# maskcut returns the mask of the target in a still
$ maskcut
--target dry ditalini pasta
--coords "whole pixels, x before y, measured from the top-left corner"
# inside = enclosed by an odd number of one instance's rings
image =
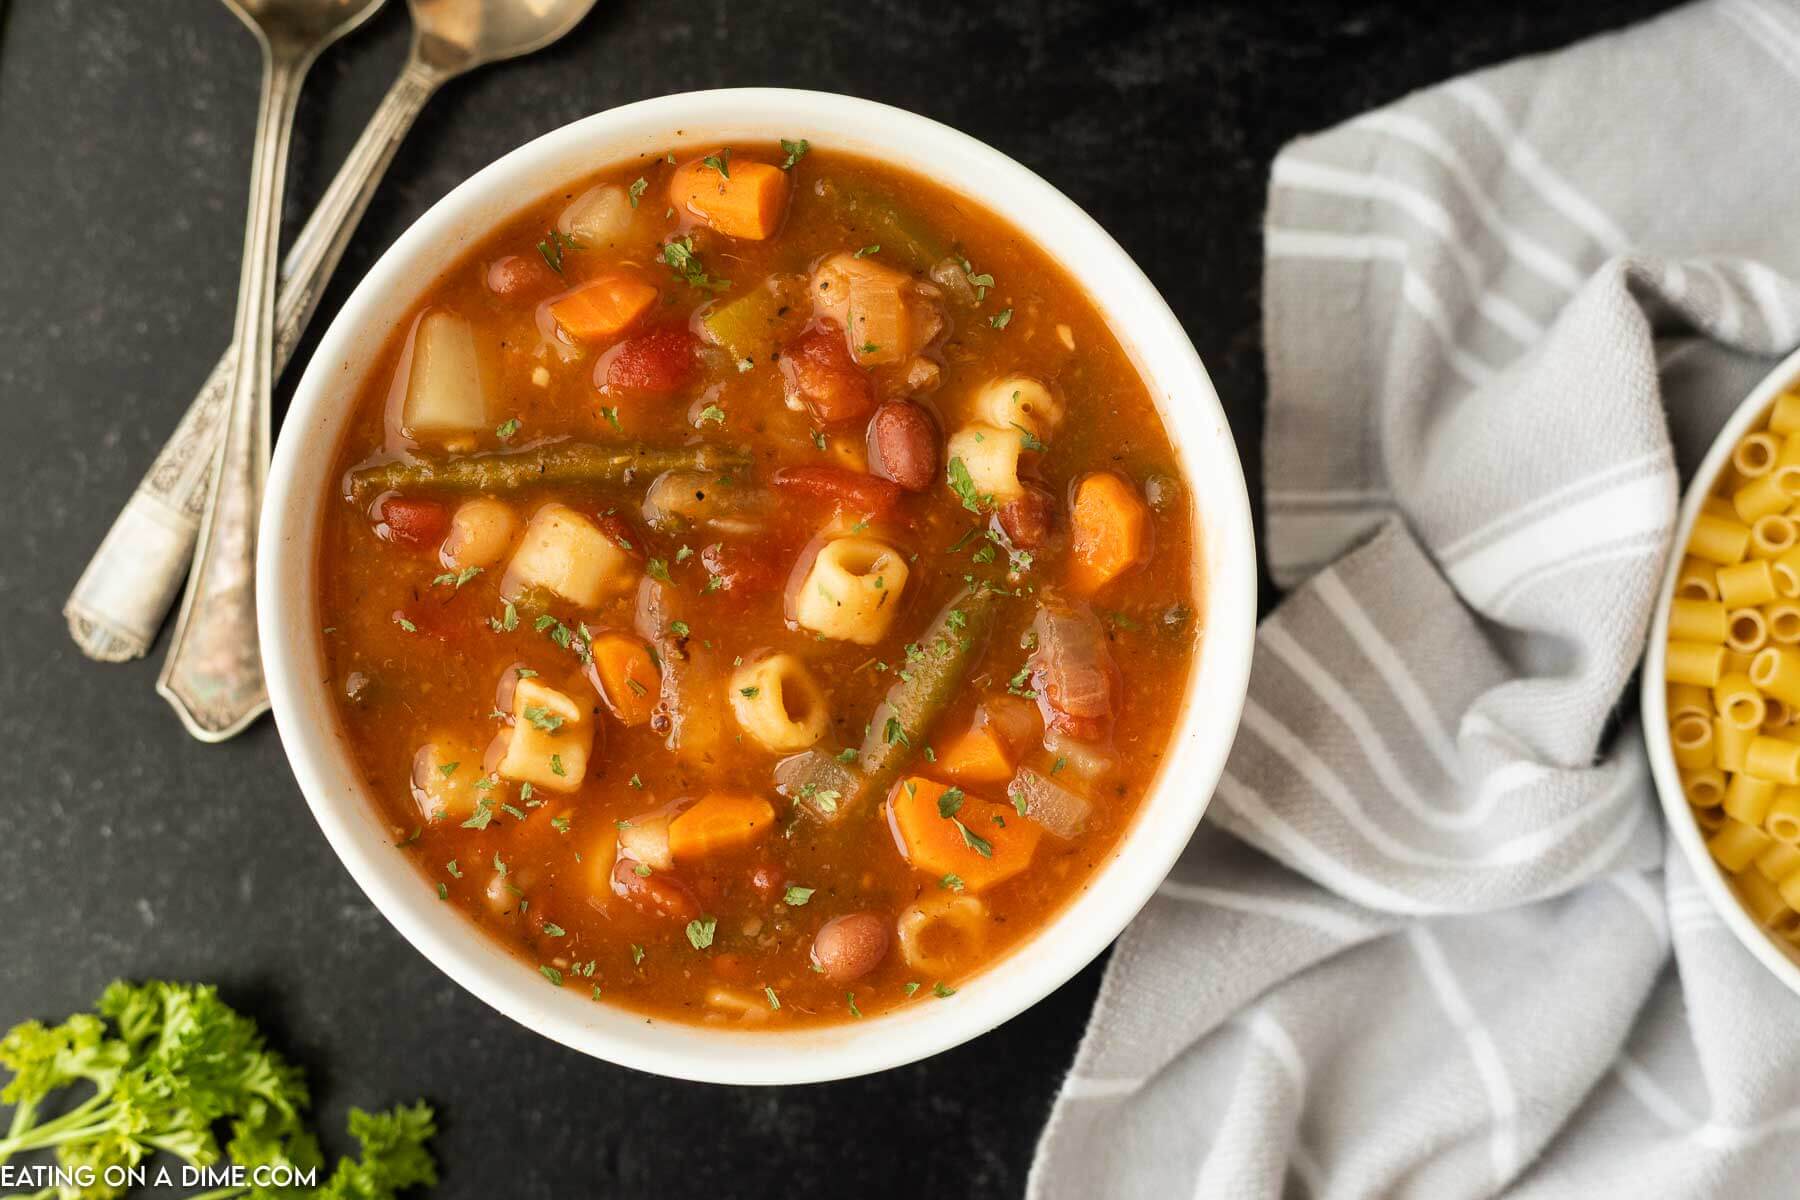
[[[1671,741],[1686,797],[1714,860],[1731,875],[1745,910],[1763,926],[1800,943],[1800,609],[1800,390],[1779,396],[1764,427],[1742,438],[1697,519],[1677,573],[1669,620],[1665,678]]]

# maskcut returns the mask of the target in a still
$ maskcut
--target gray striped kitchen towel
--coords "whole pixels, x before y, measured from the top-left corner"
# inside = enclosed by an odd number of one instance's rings
[[[1727,414],[1800,331],[1800,70],[1800,8],[1785,0],[1716,0],[1625,31],[1432,88],[1283,150],[1273,165],[1265,237],[1267,555],[1287,598],[1261,627],[1242,731],[1207,819],[1168,881],[1116,947],[1087,1033],[1042,1138],[1028,1188],[1033,1197],[1679,1197],[1800,1195],[1800,1004],[1731,939],[1664,838],[1628,694],[1665,558],[1680,483]]]

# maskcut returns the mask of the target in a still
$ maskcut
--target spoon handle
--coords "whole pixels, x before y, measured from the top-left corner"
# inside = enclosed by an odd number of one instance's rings
[[[189,585],[157,689],[175,708],[191,734],[202,741],[221,741],[242,729],[268,706],[257,637],[254,584],[256,529],[269,456],[275,287],[281,204],[293,114],[308,59],[279,52],[267,53],[252,167],[234,341],[238,349],[227,395],[223,435],[214,453],[212,479]]]
[[[221,357],[92,557],[63,608],[72,636],[84,654],[99,661],[127,661],[147,652],[186,578],[209,492],[216,450],[225,423],[227,395],[233,383],[239,342],[235,342]],[[272,378],[279,378],[392,159],[419,112],[447,75],[411,55],[282,261],[274,324]]]

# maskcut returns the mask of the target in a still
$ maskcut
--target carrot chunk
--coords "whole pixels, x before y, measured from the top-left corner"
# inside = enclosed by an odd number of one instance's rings
[[[713,791],[671,821],[668,832],[670,854],[679,862],[746,846],[772,826],[775,816],[772,806],[761,797]]]
[[[936,877],[955,876],[967,892],[982,892],[1024,871],[1030,864],[1043,830],[1008,806],[968,797],[960,790],[917,776],[901,780],[889,794],[890,822],[908,860],[915,869]]]
[[[629,327],[655,304],[659,293],[654,286],[629,275],[611,274],[594,280],[551,304],[551,314],[569,336],[580,341],[593,341],[614,336]]]
[[[786,206],[788,182],[787,175],[774,165],[753,161],[732,161],[723,152],[692,161],[679,166],[672,175],[670,186],[671,203],[678,209],[704,220],[712,229],[726,236],[751,240],[764,240],[775,234]]]
[[[1088,596],[1147,557],[1149,530],[1149,509],[1131,485],[1114,473],[1102,471],[1087,475],[1077,487],[1073,504],[1071,556],[1067,583],[1073,591]]]
[[[650,720],[660,692],[660,672],[644,643],[631,636],[617,632],[601,634],[591,642],[590,678],[614,717],[627,726],[644,725]]]
[[[992,724],[977,724],[956,736],[938,752],[936,763],[939,772],[958,784],[969,785],[1005,783],[1011,779],[1014,767],[1009,750]]]

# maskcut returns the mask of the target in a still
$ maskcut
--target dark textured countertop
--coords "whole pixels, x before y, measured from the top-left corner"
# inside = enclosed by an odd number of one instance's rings
[[[391,930],[340,868],[303,805],[269,723],[218,749],[191,742],[152,686],[163,648],[126,667],[89,664],[70,644],[58,609],[94,546],[224,344],[232,321],[257,73],[254,43],[222,6],[200,0],[0,0],[0,459],[8,527],[0,567],[0,747],[7,816],[0,842],[0,1024],[86,1007],[115,975],[215,980],[310,1070],[328,1137],[341,1132],[343,1107],[428,1097],[440,1107],[443,1197],[629,1196],[1012,1195],[1022,1190],[1034,1142],[1098,986],[1098,964],[1002,1029],[925,1063],[837,1085],[760,1090],[673,1083],[580,1057],[498,1016],[444,978]],[[541,132],[624,101],[707,86],[769,84],[845,91],[913,109],[966,130],[1034,168],[1084,206],[1134,254],[1186,324],[1222,393],[1255,488],[1260,431],[1259,230],[1268,162],[1280,143],[1447,76],[1624,23],[1664,6],[1656,0],[1460,5],[1275,0],[1185,5],[1109,0],[924,6],[900,0],[756,0],[603,2],[586,24],[550,52],[458,81],[432,102],[394,163],[300,351],[304,356],[351,286],[416,215],[477,168]],[[396,0],[315,67],[300,108],[287,203],[290,233],[336,167],[404,56],[407,16]]]

